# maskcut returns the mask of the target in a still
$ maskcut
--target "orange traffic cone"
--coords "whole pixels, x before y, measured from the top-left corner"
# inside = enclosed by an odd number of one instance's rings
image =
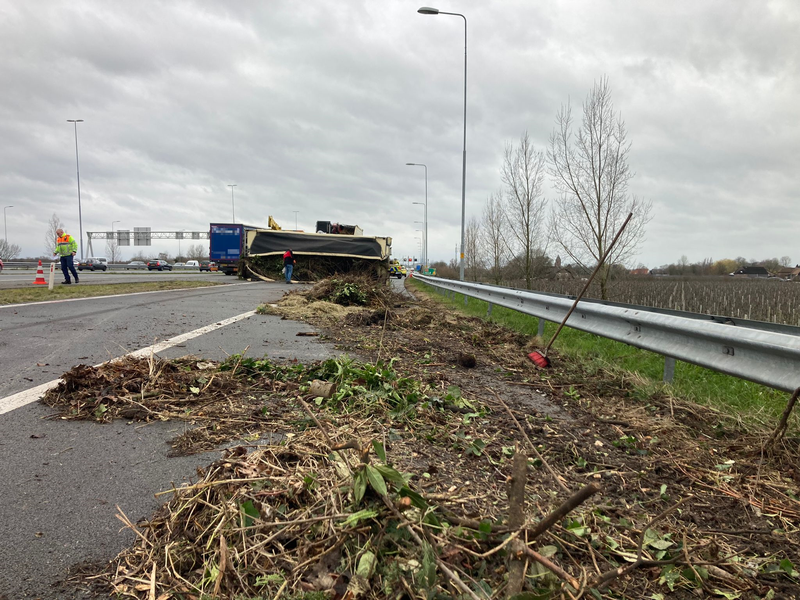
[[[41,260],[38,261],[37,275],[33,285],[48,285],[48,284],[44,277],[43,269]]]

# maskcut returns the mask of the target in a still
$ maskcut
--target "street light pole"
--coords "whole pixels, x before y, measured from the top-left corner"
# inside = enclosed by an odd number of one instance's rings
[[[112,235],[114,232],[114,224],[118,222],[122,222],[119,220],[116,220],[112,221]]]
[[[7,232],[6,215],[6,209],[9,208],[13,208],[14,206],[12,205],[8,205],[3,208],[4,216],[4,239],[7,244],[8,242]]]
[[[81,261],[84,257],[83,247],[82,226],[81,198],[80,193],[79,159],[78,150],[77,122],[83,122],[83,120],[81,119],[70,119],[66,121],[74,124],[75,137],[76,155],[77,188],[78,192],[79,222],[80,240]]]
[[[459,16],[464,19],[465,43],[464,76],[463,143],[462,182],[462,202],[461,225],[461,245],[459,275],[460,282],[464,280],[464,253],[465,231],[465,190],[466,168],[466,138],[467,94],[467,19],[463,14],[446,12],[440,11],[436,8],[422,7],[418,9],[418,13],[429,15],[435,15],[442,14],[446,15]]]
[[[291,212],[294,212],[295,216],[296,225],[295,230],[298,230],[298,226],[297,215],[299,211],[296,210]]]
[[[418,163],[406,163],[407,166],[420,166],[424,167],[425,177],[425,192],[424,215],[425,242],[424,255],[424,268],[428,268],[429,264],[428,245],[428,220],[427,216],[428,194],[428,177],[426,164]]]
[[[236,184],[227,184],[229,185],[227,186],[231,188],[232,198],[232,209],[233,223],[235,223],[235,214],[234,193],[234,189],[232,189],[238,185]]]

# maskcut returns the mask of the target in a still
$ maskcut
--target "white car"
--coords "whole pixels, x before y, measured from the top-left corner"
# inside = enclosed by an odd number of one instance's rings
[[[198,260],[188,260],[185,264],[186,269],[187,268],[199,268],[200,265]]]

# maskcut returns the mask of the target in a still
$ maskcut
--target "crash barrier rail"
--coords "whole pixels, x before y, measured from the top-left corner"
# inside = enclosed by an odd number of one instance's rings
[[[630,305],[581,300],[565,325],[570,327],[657,353],[665,357],[664,380],[669,382],[673,378],[676,359],[791,393],[800,386],[800,328],[796,327]],[[452,295],[463,294],[466,302],[469,297],[487,302],[489,316],[494,304],[539,318],[539,336],[543,335],[545,321],[561,323],[574,301],[574,297],[512,289],[489,285],[449,280],[414,274],[415,278]]]

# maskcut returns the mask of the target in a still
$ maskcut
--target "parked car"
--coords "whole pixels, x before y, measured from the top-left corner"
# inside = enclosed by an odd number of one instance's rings
[[[148,271],[156,270],[161,271],[165,270],[172,271],[172,266],[167,261],[158,259],[160,260],[152,260],[148,261],[147,265]]]
[[[405,268],[399,265],[392,265],[389,270],[389,277],[395,277],[401,279],[407,275],[407,272]]]
[[[125,269],[128,270],[144,269],[147,268],[147,264],[145,262],[141,261],[131,261],[131,262],[125,265]]]
[[[173,263],[172,267],[181,269],[185,267],[185,263],[181,262],[175,262],[177,263]]]
[[[200,261],[199,266],[199,271],[206,271],[210,272],[212,268],[210,268],[213,263],[209,261]]]
[[[79,271],[83,271],[85,269],[93,271],[100,270],[105,272],[108,268],[108,262],[107,258],[103,257],[89,257],[84,260],[79,262],[77,267]]]
[[[185,266],[187,268],[196,268],[200,267],[200,265],[199,261],[195,260],[190,260],[186,261]]]

